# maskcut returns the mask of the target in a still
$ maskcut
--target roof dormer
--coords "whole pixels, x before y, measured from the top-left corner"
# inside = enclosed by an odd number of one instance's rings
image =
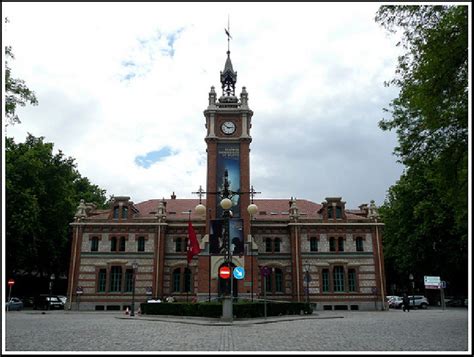
[[[322,201],[322,207],[320,211],[323,217],[323,221],[343,221],[347,220],[345,209],[345,201],[342,201],[342,197],[326,197],[326,201]]]

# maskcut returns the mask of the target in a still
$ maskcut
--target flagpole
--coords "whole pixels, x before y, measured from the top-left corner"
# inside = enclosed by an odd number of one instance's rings
[[[208,300],[210,303],[211,299],[211,236],[209,233],[208,248]],[[211,217],[211,210],[210,207],[208,211],[209,213],[209,231],[210,233]]]
[[[185,275],[185,279],[186,297],[186,302],[188,302],[188,293],[191,287],[191,281],[189,281],[189,286],[190,287],[186,288],[186,274]],[[188,276],[190,279],[189,259],[187,256],[187,261],[185,273],[189,273],[188,274],[187,278]],[[191,247],[191,237],[188,237],[188,245],[187,250],[189,251]],[[189,210],[188,215],[188,221],[190,224],[191,220],[191,210]]]

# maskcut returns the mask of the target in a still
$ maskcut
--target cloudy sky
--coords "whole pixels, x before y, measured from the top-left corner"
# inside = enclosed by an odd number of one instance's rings
[[[403,169],[391,152],[397,143],[395,133],[379,130],[377,122],[387,115],[382,111],[397,94],[396,89],[384,87],[383,83],[393,77],[399,49],[395,47],[396,39],[374,22],[377,3],[15,3],[2,3],[2,13],[11,21],[3,27],[3,43],[12,47],[16,59],[10,63],[14,77],[24,79],[29,88],[35,91],[40,105],[18,109],[22,124],[7,127],[6,135],[20,142],[30,133],[55,144],[55,148],[74,158],[81,174],[108,191],[107,195],[129,195],[134,202],[170,196],[173,190],[180,199],[194,197],[191,193],[206,184],[206,156],[204,111],[207,106],[210,87],[215,86],[220,96],[220,74],[226,60],[227,40],[224,30],[230,14],[231,60],[238,75],[236,94],[245,86],[249,94],[249,106],[253,110],[251,154],[251,182],[262,198],[284,198],[295,197],[320,202],[330,196],[342,196],[350,209],[374,199],[378,205],[383,202],[388,188],[396,182]]]

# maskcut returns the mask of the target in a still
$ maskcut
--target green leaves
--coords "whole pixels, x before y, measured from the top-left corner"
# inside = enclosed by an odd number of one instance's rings
[[[399,57],[395,77],[387,83],[400,88],[399,96],[390,103],[390,108],[385,110],[392,117],[379,121],[381,130],[396,130],[399,143],[394,152],[407,168],[397,184],[391,187],[385,203],[381,210],[386,224],[384,242],[386,261],[395,264],[390,279],[396,280],[398,276],[418,272],[418,277],[428,273],[441,275],[460,291],[467,290],[467,272],[468,172],[467,167],[468,153],[468,6],[423,6],[411,5],[407,6],[382,6],[376,14],[376,20],[391,33],[402,32],[402,40],[398,43],[407,51]]]
[[[82,177],[76,169],[74,159],[65,157],[61,151],[53,155],[53,143],[44,143],[44,138],[38,138],[29,134],[24,143],[16,144],[12,138],[6,138],[6,261],[7,271],[12,274],[16,272],[41,274],[48,273],[67,273],[69,258],[68,244],[70,239],[69,228],[69,223],[73,221],[75,210],[81,197],[102,207],[105,203],[105,191],[96,186],[91,184],[87,178]]]
[[[28,88],[23,80],[14,78],[11,75],[11,69],[8,64],[7,60],[5,60],[5,117],[8,123],[13,125],[13,124],[21,122],[16,112],[17,106],[25,106],[28,102],[32,105],[37,105],[38,103],[35,93]],[[5,57],[7,58],[14,59],[11,46],[5,46]]]

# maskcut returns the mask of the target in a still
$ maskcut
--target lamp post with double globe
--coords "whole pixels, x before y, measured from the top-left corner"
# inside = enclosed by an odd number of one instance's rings
[[[414,278],[413,274],[410,273],[409,275],[409,279],[411,284],[412,295],[413,309],[415,308],[415,302],[414,289],[415,285]]]
[[[49,288],[49,293],[48,310],[52,309],[51,308],[52,300],[52,291],[53,283],[55,279],[55,275],[54,273],[50,275]]]
[[[225,250],[224,257],[224,264],[229,267],[231,272],[230,277],[230,296],[227,292],[223,299],[223,318],[230,320],[233,320],[233,308],[232,304],[233,300],[232,261],[232,257],[231,244],[229,234],[229,224],[232,213],[231,209],[233,205],[231,198],[236,195],[251,194],[252,202],[247,208],[249,214],[254,215],[258,210],[257,206],[253,203],[253,194],[261,193],[253,190],[253,186],[251,192],[243,192],[241,191],[235,192],[231,190],[230,191],[227,168],[224,172],[224,179],[223,188],[221,191],[213,192],[204,192],[200,186],[199,191],[193,193],[199,195],[200,200],[199,204],[195,207],[195,212],[200,215],[206,215],[206,207],[201,202],[201,198],[203,194],[213,194],[218,195],[221,199],[219,206],[223,209],[222,216],[224,222],[223,237]]]

